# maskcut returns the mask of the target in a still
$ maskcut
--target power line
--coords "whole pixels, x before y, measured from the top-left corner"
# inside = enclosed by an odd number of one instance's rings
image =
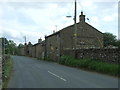
[[[73,12],[74,9],[73,8],[74,2],[71,2],[71,6],[69,10],[70,11],[67,11],[66,15],[74,16],[73,15],[74,10]],[[62,27],[65,27],[67,23],[71,21],[71,19],[67,20],[66,20],[64,24],[63,23]],[[71,11],[72,11],[72,12],[71,13]]]
[[[85,14],[86,16],[87,14],[85,10],[80,2],[80,0],[78,2],[81,7],[81,12],[82,10]],[[91,23],[89,18],[87,16],[86,20],[90,23]]]

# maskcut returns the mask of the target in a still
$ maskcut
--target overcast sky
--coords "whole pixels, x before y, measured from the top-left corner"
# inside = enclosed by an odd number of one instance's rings
[[[12,40],[16,43],[18,44],[20,43],[24,43],[24,36],[28,37],[27,38],[27,42],[32,42],[33,44],[37,43],[39,38],[41,37],[43,40],[45,35],[49,35],[53,33],[53,29],[57,31],[65,27],[73,24],[74,23],[73,19],[74,13],[74,0],[43,0],[45,1],[39,0],[31,0],[33,1],[27,0],[22,0],[18,2],[17,0],[7,0],[1,0],[0,3],[0,37],[5,37],[10,40]],[[79,17],[81,10],[86,16],[86,18],[89,18],[89,21],[86,20],[89,24],[96,28],[100,31],[104,33],[104,32],[108,32],[112,33],[118,37],[118,1],[120,0],[77,0],[77,22],[79,22]],[[65,17],[69,15],[73,17],[70,18],[67,18]]]

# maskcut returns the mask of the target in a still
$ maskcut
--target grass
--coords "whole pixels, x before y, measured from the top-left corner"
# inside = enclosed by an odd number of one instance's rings
[[[52,60],[48,57],[44,57],[46,58],[37,58],[37,60],[40,60],[52,62],[54,61]]]
[[[7,77],[3,79],[3,83],[2,84],[3,88],[7,88],[8,82],[10,78],[11,73],[13,66],[13,61],[10,55],[9,54],[9,58],[7,58],[6,62],[2,69],[4,70],[4,76]]]
[[[94,71],[103,73],[115,76],[119,76],[120,78],[120,72],[119,65],[117,64],[112,64],[104,62],[97,61],[92,59],[86,59],[88,58],[82,59],[77,59],[67,56],[62,56],[59,62],[61,64],[74,67],[81,68],[89,70],[93,70]]]

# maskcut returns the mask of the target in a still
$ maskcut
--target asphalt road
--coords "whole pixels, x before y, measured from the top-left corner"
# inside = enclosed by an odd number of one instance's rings
[[[92,72],[85,71],[80,69],[68,67],[63,65],[60,65],[56,63],[52,62],[48,62],[34,59],[35,58],[31,58],[22,56],[13,56],[14,64],[14,66],[10,81],[9,82],[8,88],[118,88],[118,80],[117,78],[105,75]]]

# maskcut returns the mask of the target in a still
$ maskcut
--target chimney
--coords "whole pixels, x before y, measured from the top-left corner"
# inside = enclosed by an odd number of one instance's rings
[[[79,16],[80,22],[85,22],[85,14],[84,16],[82,11],[81,10],[81,15]]]
[[[53,30],[53,33],[55,33],[55,30]]]
[[[30,43],[29,41],[28,46],[32,46],[31,41]]]
[[[27,44],[28,43],[24,43],[25,47]]]
[[[29,45],[31,45],[31,42],[28,42]]]
[[[41,43],[42,41],[41,37],[39,40],[38,38],[38,43]]]

